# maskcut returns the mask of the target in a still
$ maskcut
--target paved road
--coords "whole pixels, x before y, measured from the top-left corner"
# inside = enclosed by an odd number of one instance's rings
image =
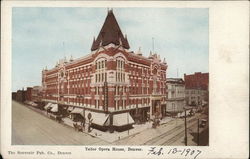
[[[185,145],[184,140],[184,119],[175,119],[166,124],[160,126],[155,129],[147,129],[135,135],[133,135],[115,142],[112,144],[123,145],[173,145],[183,146]],[[200,114],[196,114],[196,116],[191,117],[187,119],[187,126],[189,129],[187,136],[188,134],[188,145],[193,146],[197,145],[195,140],[196,134],[193,133],[196,132],[197,128],[197,122],[196,117],[201,115]],[[202,136],[200,136],[201,140]]]
[[[48,118],[34,111],[19,103],[12,101],[12,144],[17,145],[99,145],[108,144],[102,140],[88,135],[80,132],[77,132],[73,129],[67,126],[60,124],[55,121]]]
[[[92,137],[87,134],[79,132],[76,132],[73,128],[60,124],[53,120],[17,102],[13,101],[12,114],[12,144],[17,145],[27,144],[30,145],[105,145],[110,145],[110,144],[98,138]],[[154,129],[147,129],[139,133],[111,143],[113,145],[184,145],[184,119],[177,119]],[[197,141],[197,121],[195,116],[188,119],[188,145],[192,145],[195,146]],[[208,133],[200,133],[200,141],[201,145],[207,145],[208,141]]]
[[[179,125],[168,131],[167,131],[161,135],[153,138],[150,140],[144,143],[146,145],[171,145],[175,142],[180,138],[184,136],[184,130],[185,132],[184,126],[185,125],[181,124]],[[188,128],[192,126],[193,126],[193,125],[195,121],[195,119],[191,119],[187,121],[188,127]]]

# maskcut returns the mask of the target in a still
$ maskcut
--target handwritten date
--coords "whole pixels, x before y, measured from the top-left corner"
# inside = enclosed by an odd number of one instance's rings
[[[201,150],[186,148],[167,148],[163,149],[163,147],[150,147],[150,149],[148,151],[148,155],[154,155],[158,156],[163,155],[179,155],[181,156],[190,158],[191,156],[194,159],[196,159],[202,152]]]

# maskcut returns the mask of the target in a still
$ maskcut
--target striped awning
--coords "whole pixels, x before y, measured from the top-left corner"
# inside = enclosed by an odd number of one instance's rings
[[[53,104],[51,105],[52,109],[49,111],[54,112],[58,112],[58,104]]]
[[[46,110],[47,110],[51,107],[52,103],[48,103],[44,108]]]
[[[90,110],[85,110],[85,116],[87,117],[90,112],[92,117],[90,118],[93,119],[92,122],[93,123],[97,125],[103,126],[108,124],[105,123],[107,123],[109,118],[109,114],[94,112],[88,111]]]
[[[73,107],[67,107],[69,108],[66,110],[71,111],[75,108]]]
[[[83,109],[79,108],[75,108],[69,113],[74,114],[82,114],[80,115],[84,116],[83,113]]]
[[[135,123],[135,122],[129,113],[127,112],[128,113],[114,114],[113,117],[113,125],[116,126],[123,126]]]

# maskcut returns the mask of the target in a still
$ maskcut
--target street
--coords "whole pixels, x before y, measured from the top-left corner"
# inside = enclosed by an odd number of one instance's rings
[[[101,145],[106,144],[106,142],[98,138],[91,137],[91,136],[84,133],[76,132],[73,128],[60,124],[55,121],[48,118],[34,111],[19,103],[15,101],[12,101],[12,144],[17,145]]]
[[[174,145],[179,146],[183,146],[185,145],[184,140],[184,135],[185,131],[184,124],[184,119],[180,119],[178,118],[176,119],[171,121],[166,124],[160,126],[155,129],[148,129],[138,134],[130,136],[119,141],[116,141],[115,144],[120,145],[118,144],[127,145],[165,145],[172,146]],[[205,117],[202,115],[198,114],[198,115],[188,118],[187,119],[187,145],[194,146],[198,145],[197,144],[197,117]],[[208,138],[207,141],[208,135],[208,134],[200,136],[200,144],[202,141],[203,145],[208,145]],[[200,133],[208,129],[206,128],[200,128]]]
[[[59,123],[49,118],[45,115],[39,111],[34,108],[26,106],[15,101],[12,101],[13,104],[12,109],[12,144],[17,145],[111,145],[175,145],[184,146],[184,135],[185,131],[184,124],[184,119],[178,118],[171,120],[168,122],[161,125],[155,129],[150,127],[143,129],[137,133],[124,137],[120,139],[109,141],[109,138],[116,135],[108,132],[103,132],[102,136],[106,135],[111,136],[105,140],[103,137],[98,136],[90,135],[86,132],[77,132],[71,127],[67,125]],[[203,114],[197,114],[194,116],[187,118],[187,126],[188,130],[187,137],[187,141],[188,145],[193,146],[197,146],[197,118],[203,118],[207,117]],[[204,128],[200,128],[200,145],[208,145],[208,128],[206,127]],[[138,129],[138,126],[133,129]]]

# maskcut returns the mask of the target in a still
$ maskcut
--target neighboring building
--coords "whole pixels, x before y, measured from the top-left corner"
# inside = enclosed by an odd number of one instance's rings
[[[170,114],[176,114],[183,111],[185,106],[185,84],[183,80],[184,79],[178,78],[167,78],[166,85],[167,83],[167,109],[166,111]]]
[[[56,103],[61,107],[71,106],[84,109],[83,116],[87,116],[90,112],[92,114],[93,124],[112,129],[119,129],[119,127],[134,123],[133,119],[139,122],[144,122],[150,118],[160,117],[165,116],[166,108],[166,75],[167,65],[165,61],[160,59],[159,55],[150,53],[150,57],[144,57],[140,50],[135,53],[129,50],[130,47],[126,35],[124,36],[116,20],[112,10],[109,11],[98,37],[92,41],[91,53],[84,57],[78,59],[67,61],[66,59],[62,60],[53,68],[49,70],[46,69],[42,71],[43,100],[47,102]]]
[[[188,75],[184,74],[185,85],[186,93],[186,101],[188,105],[198,106],[203,105],[208,103],[209,97],[209,73],[205,73],[197,72],[194,74]]]
[[[25,100],[26,96],[26,91],[22,90],[18,90],[16,94],[16,100],[20,102],[24,102],[26,99]]]
[[[17,98],[17,92],[12,92],[12,100],[16,100]]]
[[[31,87],[27,87],[26,93],[25,96],[25,100],[30,101],[32,101],[32,92],[33,88]]]
[[[36,96],[40,96],[39,98],[43,97],[42,96],[41,91],[42,93],[42,87],[40,86],[37,86],[33,87],[27,87],[27,89],[26,90],[22,89],[23,90],[19,90],[16,92],[12,92],[12,99],[15,100],[20,101],[18,102],[31,101],[37,101],[35,100],[39,97]]]
[[[42,87],[40,86],[34,86],[32,90],[32,101],[36,102],[40,102],[42,98]]]

